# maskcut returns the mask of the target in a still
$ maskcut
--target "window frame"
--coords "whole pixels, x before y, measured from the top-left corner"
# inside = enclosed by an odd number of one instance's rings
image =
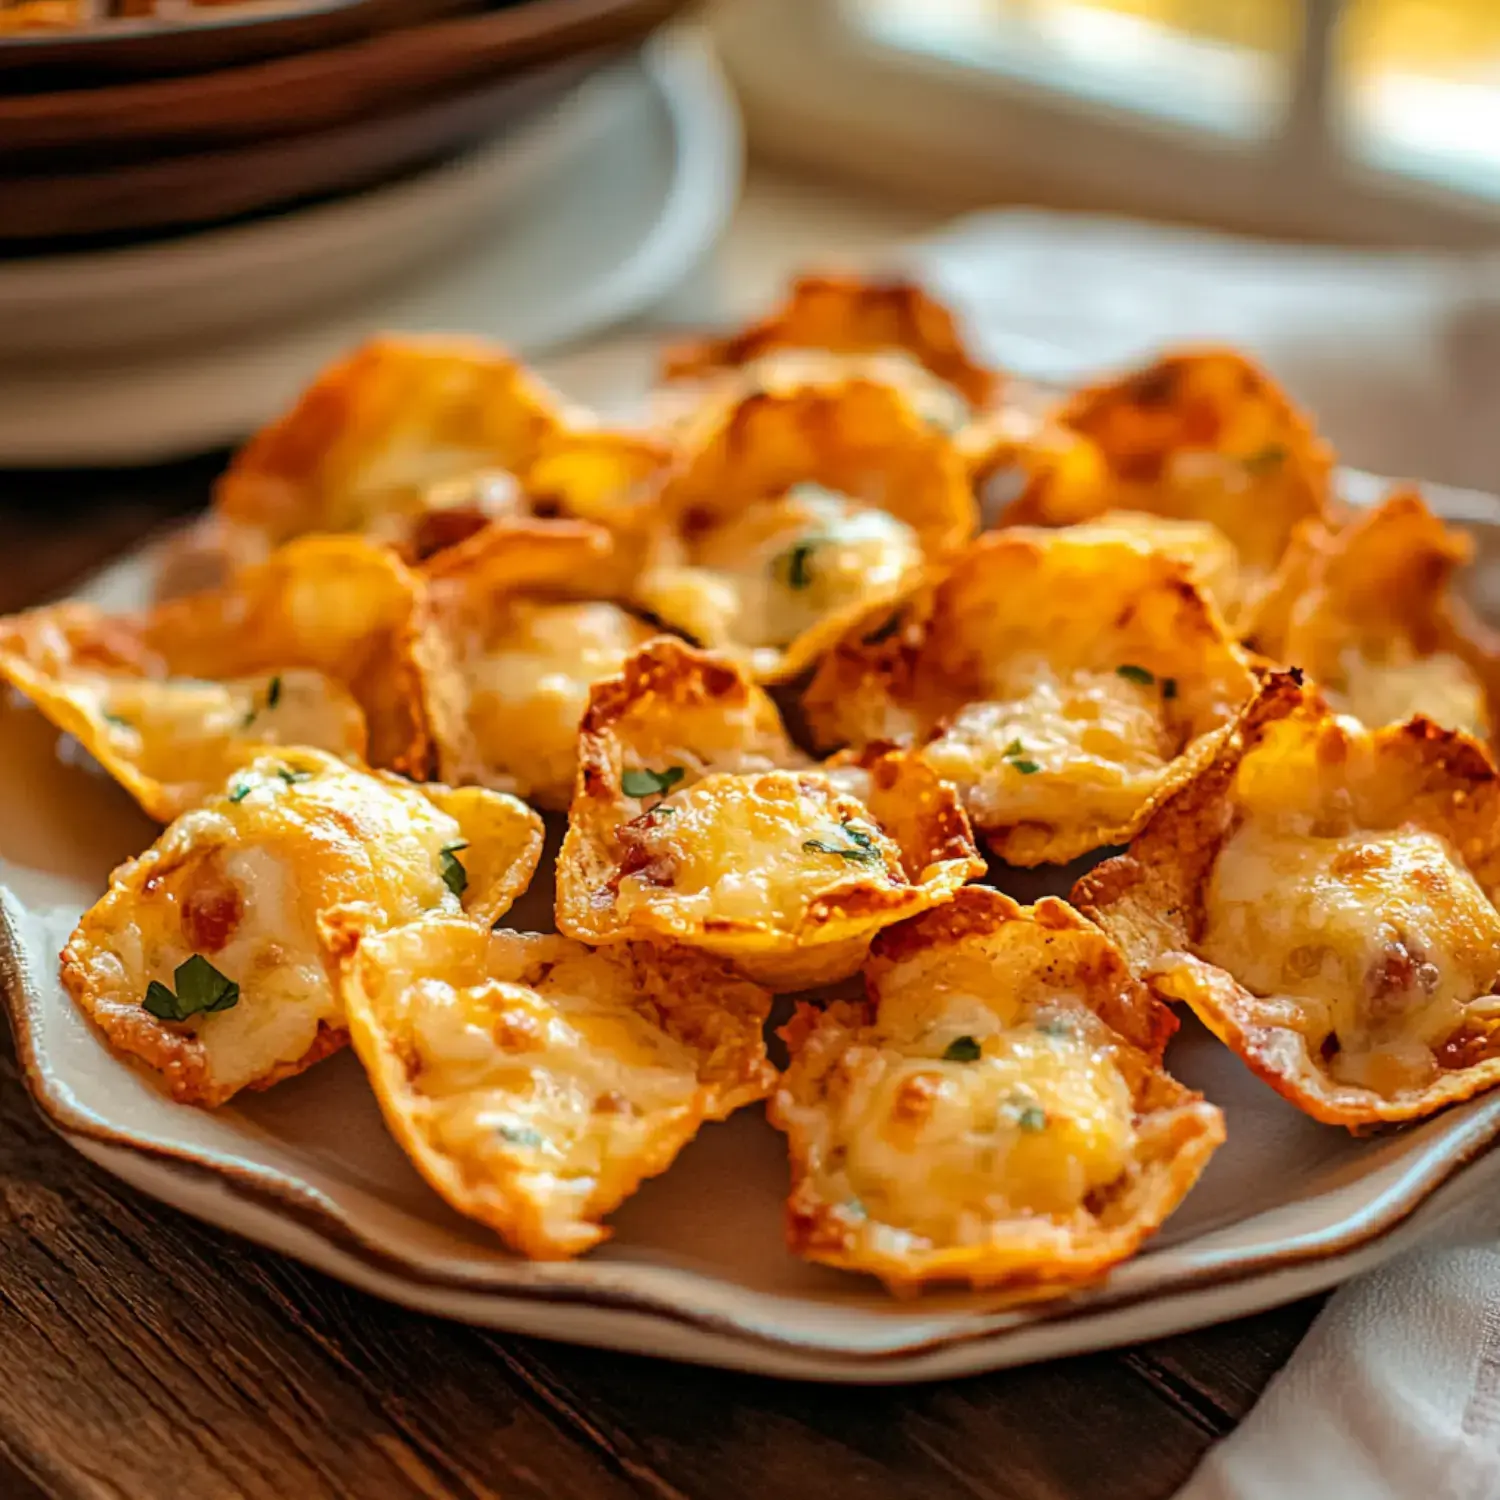
[[[1130,214],[1283,237],[1406,246],[1482,247],[1494,245],[1500,226],[1500,194],[1490,196],[1379,164],[1358,154],[1347,136],[1331,83],[1341,0],[1304,0],[1304,37],[1293,65],[1285,111],[1269,131],[1252,136],[1208,131],[983,67],[888,46],[852,20],[841,0],[723,0],[711,13],[714,35],[745,107],[752,143],[771,157],[965,207],[1004,201]]]

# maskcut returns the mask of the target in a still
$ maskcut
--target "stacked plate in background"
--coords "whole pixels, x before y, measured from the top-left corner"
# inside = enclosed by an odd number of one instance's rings
[[[683,0],[530,0],[475,9],[475,0],[336,0],[318,5],[256,0],[210,6],[158,0],[159,16],[111,16],[65,31],[5,29],[28,9],[55,13],[101,0],[0,0],[0,464],[124,463],[159,459],[235,440],[274,412],[320,364],[375,327],[462,328],[490,334],[532,353],[630,315],[671,288],[715,240],[738,191],[739,122],[715,63],[695,33],[674,31],[646,40]]]

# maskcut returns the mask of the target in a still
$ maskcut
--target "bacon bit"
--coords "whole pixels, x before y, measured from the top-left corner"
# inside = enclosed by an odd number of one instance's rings
[[[1448,1071],[1461,1071],[1500,1056],[1500,1031],[1480,1031],[1465,1025],[1434,1050],[1434,1056],[1439,1068]]]
[[[491,1030],[494,1041],[501,1050],[508,1053],[519,1053],[539,1050],[545,1043],[545,1027],[535,1014],[523,1007],[500,1011]]]
[[[211,854],[202,863],[185,889],[181,907],[181,926],[187,944],[193,951],[210,954],[220,951],[231,939],[244,912],[241,892],[224,871],[216,854]]]
[[[920,1125],[928,1119],[935,1103],[943,1089],[943,1078],[931,1073],[915,1073],[905,1080],[897,1091],[893,1106],[892,1117],[895,1122],[905,1125]]]
[[[1371,1011],[1374,1015],[1398,1013],[1414,993],[1431,994],[1437,986],[1440,976],[1436,966],[1427,961],[1420,949],[1411,948],[1397,938],[1389,943],[1382,959],[1367,973],[1365,983]]]
[[[616,1115],[635,1115],[639,1112],[633,1102],[617,1091],[611,1090],[598,1095],[593,1104],[593,1112],[597,1114]]]
[[[637,876],[648,885],[669,888],[674,885],[677,866],[676,857],[671,853],[654,849],[645,841],[653,825],[640,819],[620,826],[616,833],[624,851],[617,871],[610,884],[617,894],[620,881],[630,876]]]

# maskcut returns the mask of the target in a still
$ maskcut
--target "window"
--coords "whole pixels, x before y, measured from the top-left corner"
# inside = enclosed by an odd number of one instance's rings
[[[726,61],[745,98],[753,139],[773,153],[968,202],[1015,201],[1143,214],[1271,234],[1390,243],[1491,244],[1500,225],[1500,0],[720,0],[718,29]]]

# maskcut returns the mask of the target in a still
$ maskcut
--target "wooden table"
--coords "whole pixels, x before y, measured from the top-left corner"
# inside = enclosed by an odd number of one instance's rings
[[[1049,1497],[1154,1500],[1172,1493],[1210,1442],[1232,1429],[1300,1338],[1318,1305],[1311,1301],[1224,1327],[1109,1354],[937,1385],[865,1390],[779,1382],[498,1335],[403,1311],[181,1216],[115,1181],[56,1138],[28,1099],[8,1038],[0,1055],[0,1495],[142,1500],[488,1497],[521,1500],[611,1500],[617,1496],[728,1500]],[[0,475],[0,612],[41,600],[203,500],[222,456],[135,474]]]

